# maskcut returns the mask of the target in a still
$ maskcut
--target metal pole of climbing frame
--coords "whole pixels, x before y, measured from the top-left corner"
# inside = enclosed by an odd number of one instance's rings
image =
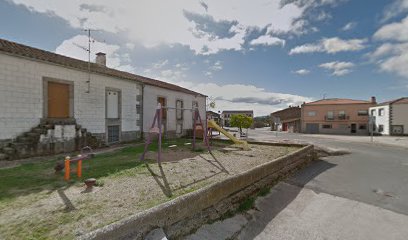
[[[193,150],[195,150],[196,138],[196,122],[197,112],[195,109],[193,112],[193,117],[194,115],[193,120]]]
[[[159,131],[158,148],[158,163],[161,164],[161,160],[162,140],[162,108],[160,102],[158,105],[158,112],[159,110],[158,119]]]

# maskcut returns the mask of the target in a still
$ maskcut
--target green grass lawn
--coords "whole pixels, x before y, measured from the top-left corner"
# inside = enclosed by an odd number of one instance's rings
[[[55,174],[54,167],[58,161],[63,161],[63,159],[51,158],[47,160],[43,160],[38,162],[26,163],[13,168],[0,169],[0,202],[11,200],[16,197],[45,190],[53,191],[66,185],[82,183],[84,179],[90,178],[94,178],[98,179],[104,177],[117,174],[123,170],[139,167],[146,167],[140,160],[140,156],[144,149],[144,143],[130,147],[126,147],[118,151],[107,153],[99,154],[88,160],[83,160],[83,174],[82,179],[77,179],[75,171],[71,173],[71,181],[67,182],[63,181],[63,172]],[[192,141],[189,139],[164,140],[162,145],[164,150],[171,145],[175,144],[186,147],[184,143]],[[157,143],[155,140],[149,147],[149,151],[157,151]],[[76,170],[76,164],[71,164],[71,170]]]

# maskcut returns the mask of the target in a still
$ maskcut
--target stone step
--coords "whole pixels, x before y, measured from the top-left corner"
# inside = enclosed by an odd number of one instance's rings
[[[0,161],[3,161],[8,159],[8,155],[3,153],[0,153]]]
[[[46,133],[46,129],[45,128],[41,128],[37,127],[38,128],[33,128],[32,131],[33,133],[44,134]]]
[[[31,138],[24,136],[18,136],[16,140],[18,143],[29,143],[31,142]]]
[[[13,155],[15,153],[15,149],[11,147],[4,147],[3,150],[4,154],[9,155]]]
[[[34,140],[39,138],[40,136],[40,134],[38,133],[33,132],[29,132],[24,134],[31,139],[33,139]]]
[[[46,124],[41,126],[47,130],[50,129],[54,129],[54,124]]]

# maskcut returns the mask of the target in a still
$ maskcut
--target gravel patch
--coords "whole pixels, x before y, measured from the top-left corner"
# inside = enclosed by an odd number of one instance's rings
[[[206,152],[192,152],[186,149],[168,149],[163,152],[163,162],[161,167],[155,163],[148,164],[114,173],[99,180],[104,182],[103,187],[94,187],[92,192],[86,192],[84,184],[79,184],[59,189],[55,191],[43,191],[0,202],[0,239],[71,239],[154,206],[239,173],[297,150],[299,148],[293,147],[258,145],[250,145],[251,151],[225,151],[215,150],[212,155]],[[155,153],[148,153],[149,158],[155,158]],[[136,155],[135,161],[139,160]]]

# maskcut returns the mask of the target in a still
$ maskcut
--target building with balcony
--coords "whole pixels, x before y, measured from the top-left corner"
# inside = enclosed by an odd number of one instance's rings
[[[335,98],[331,99],[324,99],[308,103],[304,103],[301,108],[301,127],[303,133],[318,134],[316,133],[331,134],[343,134],[362,135],[366,135],[369,133],[368,128],[369,108],[376,105],[376,100],[373,96],[370,101],[346,99]]]

